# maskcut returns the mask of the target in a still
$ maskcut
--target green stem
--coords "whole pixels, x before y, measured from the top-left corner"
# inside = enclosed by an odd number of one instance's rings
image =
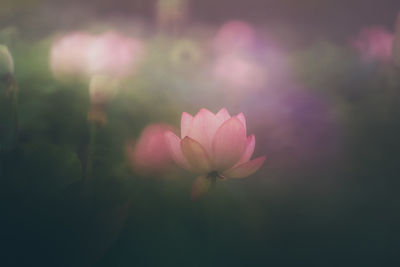
[[[19,137],[19,123],[18,100],[18,88],[17,84],[13,78],[12,85],[14,87],[13,90],[12,101],[13,121],[13,136],[12,147],[14,148],[17,146]]]
[[[208,224],[209,222],[208,229],[208,246],[209,250],[207,254],[208,254],[208,259],[209,263],[214,262],[217,252],[216,254],[217,240],[218,242],[217,233],[217,217],[218,215],[216,207],[217,196],[216,191],[217,176],[213,176],[212,178],[211,176],[211,186],[209,194],[208,217]]]
[[[211,189],[214,190],[215,190],[216,186],[217,178],[216,176],[213,176],[209,179],[211,179]]]
[[[1,123],[5,126],[0,135],[0,153],[6,153],[14,150],[18,142],[18,98],[17,85],[14,79],[11,75],[7,75],[5,81],[6,91],[1,96],[1,110],[2,114]]]
[[[95,151],[96,139],[97,127],[96,122],[89,122],[90,133],[89,134],[89,139],[88,150],[87,155],[85,172],[84,179],[88,180],[91,179],[92,174],[92,170]]]

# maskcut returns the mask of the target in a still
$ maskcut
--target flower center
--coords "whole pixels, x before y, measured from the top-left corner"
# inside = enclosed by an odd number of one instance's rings
[[[224,179],[225,179],[224,176],[223,176],[217,171],[213,171],[209,173],[208,172],[207,178],[211,180],[212,185],[215,186],[217,179],[217,178]]]
[[[216,179],[218,176],[219,178],[219,173],[217,171],[213,171],[211,172],[206,176],[211,179],[213,178]]]

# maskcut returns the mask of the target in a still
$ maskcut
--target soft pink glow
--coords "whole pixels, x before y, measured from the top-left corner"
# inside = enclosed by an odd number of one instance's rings
[[[392,56],[392,48],[394,40],[394,35],[383,28],[378,26],[372,27],[363,29],[358,36],[351,41],[353,47],[358,50],[364,60],[377,60],[381,61],[386,62],[390,61]]]
[[[137,142],[135,143],[128,144],[127,149],[128,157],[130,160],[134,169],[140,172],[145,173],[157,174],[165,171],[169,169],[173,166],[173,161],[169,153],[168,149],[164,135],[167,131],[171,131],[172,127],[166,124],[151,124],[144,129],[141,134]]]
[[[245,58],[246,57],[236,54],[228,54],[220,57],[216,60],[214,67],[214,75],[216,79],[222,82],[230,88],[233,87],[244,88],[249,89],[261,86],[265,82],[266,78],[266,73],[262,67],[255,62]]]
[[[395,26],[395,30],[394,37],[392,54],[393,58],[393,62],[397,65],[395,66],[400,66],[400,13],[398,13],[396,20]]]
[[[136,69],[143,55],[143,48],[142,43],[134,39],[129,38],[113,32],[109,32],[99,36],[96,38],[88,52],[88,69],[90,74],[105,74],[120,77],[128,76]]]
[[[51,50],[50,59],[50,63],[51,69],[54,75],[58,78],[87,75],[88,73],[87,66],[88,56],[88,52],[90,49],[94,40],[94,37],[86,33],[82,32],[75,32],[64,36],[56,40],[53,44]]]
[[[226,178],[243,178],[252,174],[260,168],[266,157],[260,157],[250,161],[250,159],[254,151],[255,143],[255,139],[254,135],[247,137],[245,116],[242,113],[232,117],[224,107],[216,115],[206,109],[201,109],[194,117],[186,113],[182,113],[181,124],[181,139],[170,131],[166,132],[165,137],[172,157],[178,165],[183,168],[203,176],[207,179]],[[192,193],[196,195],[198,191],[203,192],[205,191],[194,186]],[[200,181],[195,183],[201,185],[208,184]],[[204,180],[204,177],[199,179]]]
[[[51,49],[50,60],[51,69],[54,75],[58,78],[73,77],[77,76],[86,77],[90,77],[94,75],[101,74],[119,77],[124,77],[133,73],[136,69],[143,55],[143,46],[141,42],[135,39],[127,37],[117,33],[111,32],[96,36],[81,32],[76,32],[64,36],[54,42]]]
[[[249,50],[253,48],[255,41],[255,31],[251,25],[247,23],[242,21],[235,20],[226,23],[220,28],[214,40],[214,46],[217,52],[222,53],[244,50]]]

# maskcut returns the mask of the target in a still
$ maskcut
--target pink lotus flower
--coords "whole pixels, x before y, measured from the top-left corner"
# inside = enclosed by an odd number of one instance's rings
[[[235,179],[247,177],[259,169],[265,160],[265,156],[250,160],[255,148],[255,139],[254,135],[246,136],[246,122],[243,113],[231,117],[226,109],[222,108],[216,115],[206,109],[201,109],[194,117],[189,114],[184,112],[181,119],[181,139],[170,131],[166,132],[165,137],[172,157],[179,166],[187,170],[201,175],[193,184],[191,198],[195,199],[204,194],[208,189],[210,185],[215,183],[217,178],[226,179]]]
[[[389,62],[392,57],[392,50],[394,39],[394,35],[383,28],[378,26],[372,26],[374,27],[364,28],[357,37],[351,40],[351,43],[354,48],[358,50],[362,58],[367,61],[372,60],[379,60],[383,62]]]
[[[130,142],[127,146],[127,155],[132,165],[135,170],[145,174],[161,174],[165,171],[168,171],[174,165],[171,156],[170,156],[164,135],[167,131],[171,131],[172,127],[166,124],[151,124],[143,130],[137,142]]]

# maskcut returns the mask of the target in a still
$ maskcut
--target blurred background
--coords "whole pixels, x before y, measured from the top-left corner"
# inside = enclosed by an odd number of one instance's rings
[[[0,206],[1,266],[399,266],[400,232],[399,161],[400,109],[400,2],[396,0],[357,0],[339,1],[317,0],[222,0],[218,1],[170,0],[0,0]],[[245,179],[222,182],[196,202],[190,200],[191,187],[196,176],[174,166],[162,137],[166,130],[179,131],[182,111],[195,115],[202,107],[217,113],[223,106],[233,115],[243,112],[246,117],[248,134],[256,134],[255,157],[266,155],[268,159],[257,173]]]

